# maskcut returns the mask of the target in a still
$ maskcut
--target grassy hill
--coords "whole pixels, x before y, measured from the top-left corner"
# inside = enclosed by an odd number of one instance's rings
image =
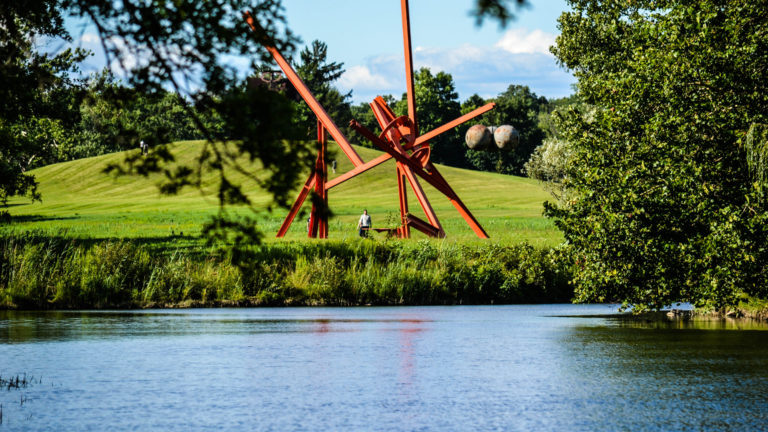
[[[33,171],[40,185],[43,203],[34,203],[18,199],[11,200],[8,210],[17,222],[2,230],[40,229],[54,233],[64,228],[68,236],[96,238],[144,238],[149,240],[166,241],[172,239],[194,243],[203,222],[217,211],[217,201],[211,191],[201,192],[195,189],[186,189],[176,196],[161,196],[156,188],[160,177],[112,177],[101,172],[107,164],[122,161],[126,154],[118,153],[47,166]],[[493,241],[503,243],[526,241],[534,245],[549,246],[559,243],[563,238],[550,221],[542,217],[542,203],[550,197],[536,181],[524,178],[445,167],[439,167],[442,173],[484,227]],[[334,215],[329,222],[329,237],[333,239],[354,238],[357,218],[364,207],[373,217],[374,226],[394,226],[397,219],[398,201],[394,162],[391,160],[329,191],[329,204]],[[447,241],[473,242],[479,241],[447,199],[426,183],[421,182],[448,236]],[[278,209],[272,213],[264,212],[258,215],[260,226],[269,241],[274,241],[274,235],[288,210]],[[179,161],[189,162],[198,154],[202,142],[174,143],[172,151]],[[242,184],[258,207],[265,208],[270,204],[270,197],[244,178],[235,176],[233,180]],[[293,239],[305,238],[306,217],[296,220],[287,237]],[[337,174],[328,173],[331,179],[353,167],[339,151]],[[365,162],[374,158],[381,152],[357,146],[357,150]],[[423,214],[411,193],[409,197],[411,211],[423,219]],[[420,233],[415,233],[414,238],[424,238]]]

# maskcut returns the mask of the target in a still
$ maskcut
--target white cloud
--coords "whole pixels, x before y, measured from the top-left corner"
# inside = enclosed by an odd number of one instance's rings
[[[83,43],[88,44],[95,44],[100,43],[101,39],[99,35],[94,33],[85,33],[80,37],[80,41]]]
[[[338,83],[340,87],[347,90],[351,89],[372,90],[391,87],[392,83],[382,74],[372,72],[369,66],[356,65],[349,68],[345,72],[339,79]]]
[[[554,45],[556,36],[538,29],[529,32],[525,29],[520,28],[507,31],[502,38],[494,45],[512,54],[521,54],[525,53],[529,54],[536,53],[549,54],[549,47]]]
[[[483,61],[491,53],[486,49],[466,44],[454,49],[423,49],[416,53],[414,61],[416,69],[422,67],[426,67],[433,71],[450,71],[466,63],[478,63]]]
[[[573,76],[559,67],[547,48],[555,42],[555,36],[539,30],[510,30],[493,47],[481,47],[467,44],[454,48],[435,48],[420,46],[414,49],[414,68],[428,67],[432,72],[444,71],[452,75],[461,101],[475,93],[486,98],[495,97],[512,84],[529,86],[535,93],[549,97],[562,97],[572,93],[571,85],[576,81]],[[353,98],[356,103],[369,101],[378,95],[391,94],[399,98],[405,90],[404,71],[402,55],[398,53],[369,58],[364,65],[351,66],[339,83],[344,90],[353,90]]]

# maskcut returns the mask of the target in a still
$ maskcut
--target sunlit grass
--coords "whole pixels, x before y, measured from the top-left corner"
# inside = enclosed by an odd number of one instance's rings
[[[138,238],[153,241],[195,244],[204,221],[217,212],[218,204],[211,190],[202,193],[194,189],[185,189],[177,196],[161,196],[157,188],[160,177],[112,177],[102,172],[107,164],[122,161],[126,154],[118,153],[48,166],[31,172],[39,180],[43,203],[33,203],[20,199],[12,200],[8,209],[16,222],[2,228],[5,232],[35,229],[53,233],[65,230],[67,236],[94,238]],[[542,203],[550,197],[536,181],[525,178],[473,171],[440,166],[441,172],[484,227],[494,243],[511,244],[525,242],[538,246],[551,246],[561,243],[562,237],[553,224],[542,216]],[[389,161],[329,191],[329,202],[333,215],[329,222],[330,239],[340,240],[356,237],[356,222],[363,208],[367,208],[376,227],[396,225],[398,204],[394,161]],[[435,241],[470,243],[480,242],[449,201],[430,186],[421,182],[448,235],[448,239]],[[287,241],[273,238],[288,210],[277,208],[273,213],[265,211],[256,216],[268,241]],[[232,175],[232,180],[241,183],[258,208],[266,209],[270,204],[270,197],[242,175]],[[180,162],[190,163],[199,152],[201,142],[182,142],[174,144],[172,151]],[[297,219],[286,237],[288,241],[305,239],[306,215],[301,219]],[[351,164],[339,151],[337,173],[328,172],[331,179],[351,169]],[[380,153],[371,149],[355,147],[365,161],[376,158]],[[423,214],[411,193],[409,197],[411,211],[423,219]],[[244,214],[251,214],[247,209],[239,209]],[[419,232],[413,237],[424,238]]]

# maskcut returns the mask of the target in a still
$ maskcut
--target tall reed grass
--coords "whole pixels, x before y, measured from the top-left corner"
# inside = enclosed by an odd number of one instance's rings
[[[507,246],[492,244],[473,246],[425,241],[413,242],[367,240],[277,243],[247,250],[202,253],[198,250],[161,251],[135,240],[94,241],[44,235],[32,232],[0,238],[0,307],[33,309],[116,308],[242,305],[419,305],[565,302],[571,299],[573,292],[569,282],[573,263],[559,249],[538,249],[526,244]]]

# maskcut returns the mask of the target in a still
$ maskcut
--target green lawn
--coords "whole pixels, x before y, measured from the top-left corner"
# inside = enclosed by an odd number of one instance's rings
[[[107,163],[121,161],[126,154],[118,153],[47,166],[32,172],[39,181],[43,203],[33,203],[18,198],[10,201],[8,210],[16,221],[2,230],[40,229],[54,233],[64,228],[69,236],[97,238],[143,238],[165,242],[170,240],[194,243],[203,222],[217,211],[217,201],[212,194],[188,188],[176,196],[161,196],[156,188],[160,177],[114,177],[101,173]],[[517,243],[523,241],[539,246],[552,246],[562,242],[562,236],[548,219],[542,218],[542,203],[550,197],[536,181],[525,178],[473,171],[440,166],[441,172],[484,227],[493,241],[501,243]],[[397,218],[398,201],[394,162],[390,160],[376,168],[330,190],[329,203],[334,216],[329,221],[330,239],[342,239],[356,237],[356,221],[363,208],[367,208],[373,219],[374,226],[392,226]],[[421,182],[447,233],[447,241],[480,242],[448,200],[426,183]],[[264,212],[258,215],[261,228],[271,240],[288,210],[278,209],[272,213]],[[271,199],[243,176],[233,176],[234,181],[241,182],[258,208],[267,208]],[[192,161],[199,151],[202,142],[180,142],[173,145],[173,152],[179,161]],[[305,238],[306,216],[301,220],[297,220],[287,235],[288,239]],[[352,168],[351,163],[339,152],[337,174],[329,173],[330,179]],[[381,152],[361,147],[355,147],[364,161],[377,157]],[[411,193],[409,197],[412,212],[423,219],[423,214]],[[186,241],[171,236],[182,233]],[[424,238],[419,232],[414,238]]]

